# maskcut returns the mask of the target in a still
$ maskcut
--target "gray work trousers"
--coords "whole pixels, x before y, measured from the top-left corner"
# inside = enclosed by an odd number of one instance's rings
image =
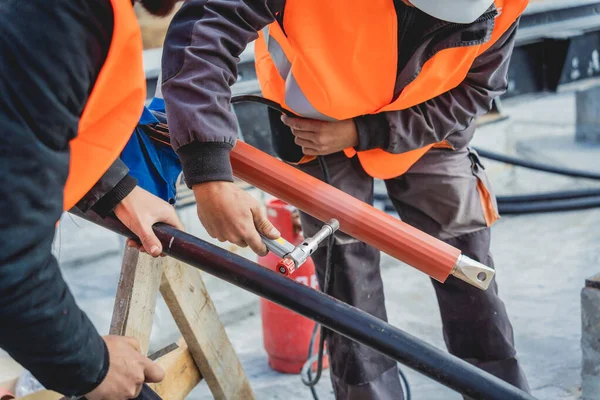
[[[438,149],[434,148],[400,177],[385,181],[389,196],[403,221],[458,248],[466,255],[493,267],[490,249],[489,208],[494,207],[491,214],[497,213],[495,201],[483,169],[477,161],[476,154],[467,148],[460,150]],[[449,352],[528,392],[527,380],[517,361],[512,328],[504,305],[498,295],[497,285],[495,280],[487,291],[481,291],[451,276],[444,284],[432,280],[441,312],[444,338]],[[327,341],[331,370],[331,377],[337,400],[374,400],[403,399],[396,362],[338,334],[330,332]],[[329,293],[340,300],[357,307],[387,322],[382,279],[380,273],[380,254],[378,250],[341,232],[337,233],[332,258],[332,282]],[[350,159],[341,153],[324,157],[334,186],[369,204],[373,202],[373,180],[364,170],[356,157]],[[320,287],[323,288],[326,254],[323,244],[313,255]],[[302,212],[301,217],[303,229],[306,235],[314,235],[322,223]],[[322,180],[322,172],[317,161],[298,166],[304,171]],[[482,191],[488,191],[489,196],[482,196]],[[484,210],[488,207],[488,220]]]

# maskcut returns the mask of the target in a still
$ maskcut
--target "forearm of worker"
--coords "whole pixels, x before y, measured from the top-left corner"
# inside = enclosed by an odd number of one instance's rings
[[[486,114],[490,110],[493,99],[504,93],[507,87],[507,73],[513,48],[517,24],[515,24],[492,46],[484,53],[477,58],[465,79],[459,86],[428,101],[404,110],[387,112],[354,118],[359,138],[358,150],[365,150],[379,148],[391,153],[402,153],[443,141],[452,135],[459,135],[471,125],[476,117]]]
[[[237,138],[237,122],[230,106],[231,86],[236,80],[238,58],[249,42],[257,38],[257,32],[274,20],[274,13],[281,8],[280,0],[249,1],[245,0],[190,0],[183,5],[172,21],[164,44],[162,64],[162,93],[164,97],[173,147],[181,159],[186,183],[191,187],[196,184],[211,181],[233,181],[229,155]]]
[[[61,275],[56,259],[51,255],[50,250],[52,244],[51,235],[45,235],[40,241],[24,249],[22,254],[14,254],[0,265],[0,344],[17,362],[28,368],[45,387],[59,392],[65,395],[82,395],[91,391],[105,378],[109,364],[108,354],[103,340],[87,317],[77,306],[74,299]]]
[[[128,174],[129,170],[125,164],[118,158],[94,186],[78,203],[76,207],[84,213],[91,209],[103,217],[111,213],[118,204],[134,189],[137,184],[137,179]]]

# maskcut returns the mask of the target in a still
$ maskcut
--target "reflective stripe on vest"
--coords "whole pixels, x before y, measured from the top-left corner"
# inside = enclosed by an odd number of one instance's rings
[[[70,165],[69,174],[64,191],[64,210],[69,210],[89,191],[117,158],[129,139],[143,110],[146,95],[145,78],[142,61],[142,41],[140,29],[130,0],[111,0],[114,18],[114,28],[110,48],[105,62],[98,76],[79,123],[77,137],[70,142]]]
[[[303,117],[322,120],[339,120],[387,111],[407,109],[431,99],[458,86],[465,78],[476,58],[494,44],[518,18],[528,4],[528,0],[494,0],[499,14],[496,18],[491,39],[485,44],[441,50],[424,64],[419,75],[403,89],[398,98],[392,102],[397,73],[397,15],[392,0],[373,0],[366,2],[354,2],[350,8],[345,0],[286,0],[284,19],[285,34],[277,21],[263,29],[255,43],[256,68],[263,95]],[[358,158],[367,173],[376,178],[389,179],[403,174],[433,146],[443,146],[443,144],[433,144],[425,147],[400,154],[392,154],[379,149],[358,152]],[[349,158],[357,154],[352,147],[344,151]],[[306,156],[300,162],[305,162],[315,158]]]

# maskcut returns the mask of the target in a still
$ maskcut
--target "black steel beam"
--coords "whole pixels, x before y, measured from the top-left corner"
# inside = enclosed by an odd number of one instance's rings
[[[552,6],[552,2],[532,3],[529,9],[522,15],[517,33],[515,48],[511,60],[508,73],[508,90],[501,98],[508,98],[537,93],[554,93],[584,89],[600,84],[600,7],[600,1],[591,1],[573,0],[565,2],[557,7]]]
[[[488,373],[468,363],[416,338],[369,314],[309,287],[301,284],[239,256],[164,224],[156,224],[154,230],[163,245],[163,252],[170,256],[309,318],[328,328],[377,351],[464,395],[483,400],[535,400],[532,396]],[[86,214],[73,210],[74,214],[127,237],[135,236],[117,220],[109,218],[103,219],[92,213]]]
[[[558,31],[572,30],[576,28],[580,30],[586,30],[592,28],[597,27],[597,17],[600,17],[600,1],[583,1],[571,0],[566,2],[560,7],[550,7],[551,1],[541,2],[539,4],[531,3],[521,17],[519,25],[519,30],[517,34],[517,45],[536,40],[540,40],[553,35]]]
[[[574,34],[557,32],[551,37],[532,43],[515,47],[511,60],[508,73],[508,90],[501,98],[510,98],[527,94],[564,92],[584,89],[595,86],[600,85],[600,23],[597,30]]]

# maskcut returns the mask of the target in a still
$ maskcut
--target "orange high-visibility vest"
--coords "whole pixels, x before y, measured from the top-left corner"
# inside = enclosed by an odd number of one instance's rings
[[[69,210],[88,192],[118,157],[133,132],[142,112],[146,95],[146,87],[142,56],[143,47],[140,28],[130,0],[111,0],[114,18],[114,27],[111,43],[106,60],[98,76],[79,123],[77,137],[70,142],[70,169],[64,192],[63,210]]]
[[[458,86],[465,78],[475,59],[495,43],[519,17],[528,4],[528,0],[494,0],[499,14],[496,18],[491,40],[483,44],[441,50],[425,63],[419,75],[405,87],[398,98],[392,102],[397,73],[398,44],[397,39],[397,16],[392,0],[374,0],[353,2],[350,6],[346,0],[287,0],[283,20],[284,32],[276,21],[263,29],[255,43],[256,70],[263,96],[304,117],[322,120],[342,120],[364,115],[409,108],[436,97]],[[389,179],[402,175],[432,147],[440,143],[395,155],[379,149],[358,152],[358,157],[365,171],[374,178]],[[346,156],[352,157],[357,153],[353,148],[345,149]],[[300,162],[306,162],[315,158],[306,156]]]

